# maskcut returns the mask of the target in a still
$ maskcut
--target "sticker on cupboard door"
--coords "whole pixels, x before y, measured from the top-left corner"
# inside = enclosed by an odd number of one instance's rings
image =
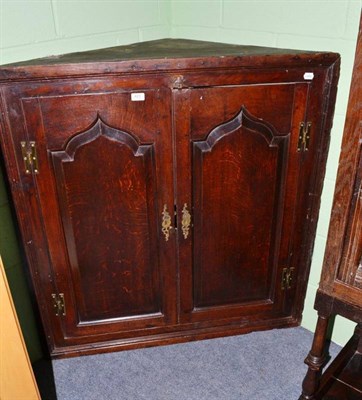
[[[88,112],[96,118],[89,128],[74,132],[69,129],[73,126],[72,119],[64,124],[67,140],[59,149],[47,148],[45,138],[52,133],[45,130],[48,124],[40,124],[44,100],[24,100],[24,117],[30,130],[40,144],[37,155],[43,172],[35,176],[44,228],[48,243],[51,262],[59,292],[64,296],[67,313],[57,315],[64,320],[64,335],[70,340],[87,332],[92,326],[92,335],[104,335],[114,331],[138,329],[163,325],[174,318],[174,306],[170,299],[174,270],[166,269],[164,243],[159,236],[161,225],[163,203],[173,204],[172,195],[165,192],[167,173],[157,176],[156,163],[161,165],[168,152],[157,151],[171,146],[167,128],[160,123],[153,127],[160,132],[144,143],[148,113],[129,115],[129,108],[127,117],[112,120],[136,128],[131,132],[121,127],[116,128],[109,125],[105,118],[123,110],[95,111],[93,100],[83,108],[87,111],[83,124],[89,119]],[[73,98],[68,98],[66,109],[75,102]],[[118,105],[117,98],[106,103]],[[160,104],[157,115],[164,112]],[[159,192],[159,200],[155,194]]]
[[[126,132],[135,133],[142,143],[152,142],[153,137],[158,123],[157,119],[163,115],[163,111],[159,112],[159,93],[153,89],[144,93],[137,93],[146,97],[141,101],[134,101],[131,96],[135,94],[131,92],[95,93],[91,93],[79,95],[75,94],[70,94],[59,96],[44,96],[39,99],[41,108],[47,147],[54,150],[64,146],[71,136],[77,132],[81,132],[93,125],[98,116],[111,127],[120,127]]]

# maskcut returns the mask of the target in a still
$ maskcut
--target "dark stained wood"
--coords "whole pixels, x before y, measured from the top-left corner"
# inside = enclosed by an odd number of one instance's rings
[[[250,115],[244,106],[232,120],[213,129],[204,141],[193,141],[193,169],[194,251],[194,307],[199,308],[225,304],[236,304],[244,301],[267,300],[271,297],[271,283],[273,276],[273,267],[280,264],[274,260],[271,253],[275,253],[276,244],[272,242],[273,238],[279,244],[279,238],[275,231],[280,229],[274,221],[283,221],[279,214],[278,200],[283,197],[285,166],[287,161],[286,152],[289,142],[288,134],[277,138],[272,126],[258,120]],[[258,209],[258,213],[249,213],[252,208]]]
[[[158,297],[162,290],[156,246],[152,241],[156,237],[157,215],[155,200],[156,181],[153,148],[152,144],[139,146],[136,140],[128,133],[111,128],[98,119],[92,128],[72,138],[63,151],[54,151],[50,152],[54,167],[61,215],[66,239],[73,284],[75,288],[79,322],[162,312]]]
[[[362,365],[361,354],[358,349],[358,345],[362,337],[360,334],[361,330],[357,328],[354,335],[329,366],[323,374],[321,379],[320,388],[315,398],[319,400],[346,399],[362,399]]]
[[[324,400],[361,400],[362,398],[362,393],[358,391],[357,391],[352,387],[344,383],[337,380],[334,380],[334,381],[330,389],[326,395],[321,399]]]
[[[313,51],[307,52],[299,50],[295,50],[265,47],[230,44],[184,39],[168,39],[163,39],[107,48],[47,57],[23,62],[14,63],[13,66],[45,65],[58,64],[99,62],[106,61],[139,60],[159,59],[186,58],[240,56],[246,56],[267,55],[271,56],[280,55],[288,55],[311,54],[312,58],[319,57],[323,59],[328,58],[328,53],[320,53]]]
[[[330,390],[332,385],[336,380],[340,380],[342,376],[343,372],[348,365],[350,361],[356,353],[358,343],[360,339],[360,335],[357,328],[349,341],[330,364],[326,370],[321,377],[320,388],[318,396],[323,398],[324,395]]]
[[[318,296],[316,296],[315,303],[315,308],[319,311],[324,315],[337,314],[356,322],[357,323],[362,323],[362,316],[360,310],[360,306],[355,305],[347,302],[334,296],[327,295],[327,294],[320,291],[317,291]]]
[[[324,349],[324,344],[325,344],[328,326],[328,318],[320,314],[319,315],[311,351],[309,353],[305,361],[309,368],[308,369],[307,374],[303,382],[303,393],[300,399],[313,399],[316,391],[319,387],[319,383],[321,374],[321,368],[325,365],[326,359],[326,355]]]
[[[361,127],[362,115],[361,101],[362,97],[362,34],[361,27],[358,40],[350,94],[349,99],[337,178],[327,245],[328,250],[325,255],[324,266],[320,287],[321,291],[351,303],[361,306],[362,291],[359,287],[354,285],[356,274],[358,279],[360,261],[362,254],[362,244],[361,227],[362,219],[361,210],[362,198],[361,194],[362,156],[362,131]],[[337,264],[339,269],[334,269]]]
[[[319,313],[319,317],[312,349],[305,361],[308,366],[308,371],[303,383],[303,392],[300,399],[362,399],[362,393],[361,344],[357,348],[357,344],[361,339],[362,307],[362,182],[362,110],[361,106],[362,96],[362,13],[357,43],[356,54],[341,152],[327,243],[321,279],[315,302],[315,307]],[[333,314],[339,314],[360,324],[355,336],[346,346],[341,353],[322,376],[322,370],[325,358],[324,351],[326,336],[326,325]]]
[[[190,133],[193,141],[200,141],[205,139],[206,135],[218,126],[233,119],[240,111],[242,106],[246,107],[249,113],[268,122],[274,129],[275,135],[284,135],[290,132],[291,128],[291,115],[295,106],[294,102],[296,86],[294,83],[278,83],[265,85],[260,84],[256,85],[234,85],[230,87],[195,88],[190,92],[190,104],[193,112],[190,113]],[[298,85],[307,89],[309,85],[306,83]],[[274,103],[274,107],[269,106]],[[280,112],[275,112],[276,108]]]
[[[183,319],[200,320],[242,315],[254,308],[266,316],[282,312],[284,294],[280,287],[282,267],[290,264],[288,259],[289,243],[281,244],[281,237],[290,240],[290,232],[282,232],[282,221],[285,229],[293,230],[293,209],[283,210],[281,200],[288,194],[297,194],[299,157],[294,158],[298,128],[297,124],[305,113],[307,84],[286,88],[279,85],[224,88],[197,89],[191,92],[190,135],[191,147],[189,147],[193,178],[190,197],[194,211],[193,260],[192,268],[181,270],[181,280],[187,280],[190,292],[183,291],[181,299],[181,311],[185,314]],[[249,113],[249,107],[260,113],[257,117],[264,117],[272,114],[260,96],[263,91],[266,99],[277,98],[281,110],[286,110],[285,114],[272,118],[273,122],[283,121],[285,131],[278,132],[269,122],[256,118]],[[224,103],[224,114],[217,119],[217,114],[210,105],[210,101],[220,104],[222,98],[228,98]],[[208,132],[204,131],[202,140],[199,131],[199,114],[208,127],[212,120],[215,127]],[[230,108],[234,112],[238,104],[239,109],[236,115],[226,123],[222,118],[230,118]],[[294,116],[291,110],[295,95],[299,104],[294,104]],[[250,213],[251,208],[259,211]],[[234,306],[227,310],[226,305]],[[295,198],[290,200],[295,205]]]
[[[47,79],[67,75],[83,75],[125,73],[134,73],[173,70],[214,68],[235,67],[249,67],[253,68],[266,66],[277,67],[283,64],[286,68],[292,66],[306,68],[310,67],[327,66],[336,61],[338,55],[334,53],[306,51],[217,43],[184,39],[163,39],[129,45],[69,54],[52,56],[8,65],[0,69],[0,79],[16,79],[43,78],[46,70]]]
[[[343,371],[339,376],[339,380],[349,386],[354,388],[356,391],[360,392],[361,397],[362,395],[362,354],[358,352],[354,354],[354,355],[349,361],[346,367]]]
[[[301,318],[317,219],[339,71],[339,56],[333,53],[305,52],[183,40],[166,39],[152,42],[19,63],[0,67],[1,119],[1,142],[28,261],[52,356],[61,357],[157,345],[297,325]],[[25,174],[20,141],[36,141],[39,173]],[[297,151],[300,122],[312,124],[309,151]],[[65,295],[66,315],[56,316],[51,298],[53,293]],[[293,280],[288,288],[282,288],[283,268],[293,268]],[[189,210],[191,222],[186,235],[183,230],[183,212]],[[169,214],[171,225],[169,232],[161,222],[166,210]],[[131,101],[133,93],[144,93],[144,101]],[[304,79],[305,71],[315,74],[312,80]]]
[[[101,95],[88,95],[80,99],[73,95],[57,97],[51,96],[34,101],[30,100],[23,106],[28,130],[34,132],[34,139],[39,143],[46,142],[43,152],[38,151],[39,168],[54,172],[47,177],[45,173],[39,174],[36,179],[39,189],[39,202],[43,210],[44,224],[54,274],[66,278],[65,282],[60,281],[57,290],[63,293],[68,300],[66,324],[63,329],[68,341],[75,335],[104,335],[114,331],[134,329],[164,325],[175,320],[175,302],[173,296],[175,282],[172,265],[175,258],[165,257],[160,253],[165,241],[158,234],[161,229],[160,216],[165,203],[171,210],[173,203],[172,192],[162,189],[173,185],[165,182],[172,179],[172,171],[162,171],[161,167],[170,155],[171,140],[168,134],[168,125],[162,122],[170,97],[165,92],[163,101],[157,91],[149,91],[145,102],[138,102],[140,108],[122,106],[130,97],[130,93],[112,93],[106,99]],[[122,126],[124,130],[112,128],[101,119]],[[77,114],[70,114],[78,102],[82,104]],[[43,122],[42,127],[36,128],[32,120]],[[114,118],[120,108],[123,116]],[[149,127],[150,120],[154,121],[151,131]],[[171,232],[170,249],[174,237]],[[59,207],[59,215],[53,211]],[[94,123],[88,123],[93,116]]]

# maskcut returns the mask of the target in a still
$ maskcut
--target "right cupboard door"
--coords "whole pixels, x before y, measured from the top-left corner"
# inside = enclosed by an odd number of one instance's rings
[[[293,253],[297,245],[294,241],[294,229],[297,211],[299,182],[301,175],[301,152],[297,150],[301,122],[305,122],[309,83],[286,83],[280,84],[229,86],[175,90],[174,94],[177,156],[177,197],[180,282],[180,321],[206,323],[234,319],[239,322],[245,316],[246,323],[267,319],[286,316],[284,303],[287,287],[282,288],[283,273],[290,272]]]

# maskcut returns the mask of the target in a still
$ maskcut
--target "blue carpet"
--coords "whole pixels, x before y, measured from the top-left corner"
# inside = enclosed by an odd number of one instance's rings
[[[307,370],[303,362],[310,348],[313,336],[311,332],[299,327],[295,328],[252,333],[244,335],[166,346],[58,360],[53,361],[53,366],[58,400],[297,400],[301,391],[301,384]],[[337,353],[340,348],[332,343],[330,350],[332,355]]]

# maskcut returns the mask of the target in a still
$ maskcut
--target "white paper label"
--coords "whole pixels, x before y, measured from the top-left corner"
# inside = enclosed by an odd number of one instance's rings
[[[304,75],[304,79],[307,80],[313,80],[314,76],[314,73],[312,72],[305,72]]]
[[[145,93],[131,93],[131,100],[134,101],[144,101],[145,99]]]

